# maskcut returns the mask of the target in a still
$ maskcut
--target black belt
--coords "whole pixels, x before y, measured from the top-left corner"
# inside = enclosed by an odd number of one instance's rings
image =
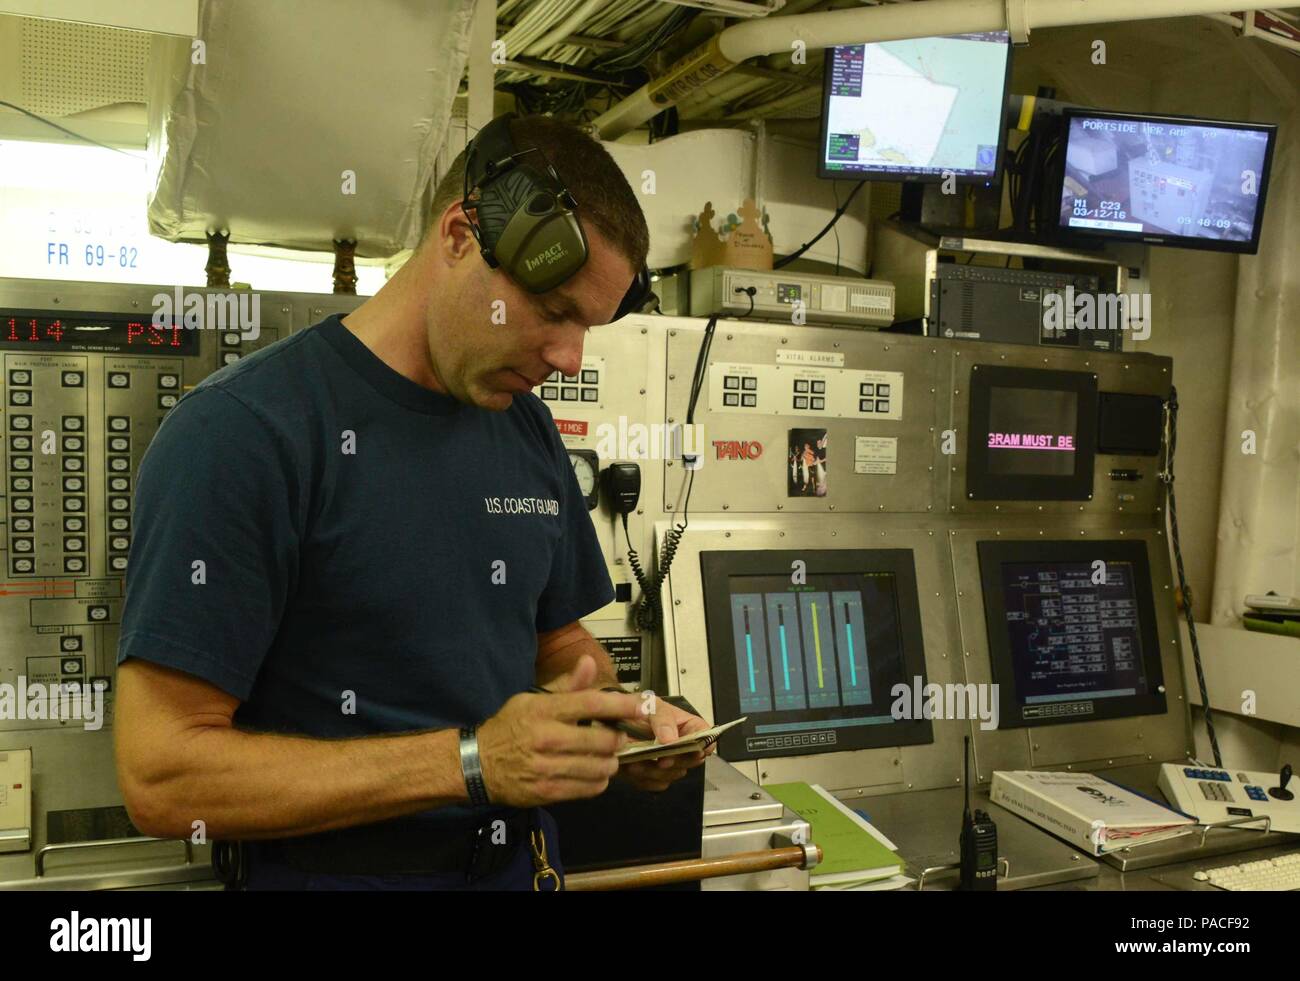
[[[273,839],[241,843],[253,860],[281,863],[303,872],[318,874],[355,875],[418,874],[430,875],[462,874],[470,881],[490,875],[507,866],[536,824],[536,811],[507,811],[485,818],[483,823],[450,825],[444,829],[435,824],[420,826],[408,821],[384,822],[295,838]]]

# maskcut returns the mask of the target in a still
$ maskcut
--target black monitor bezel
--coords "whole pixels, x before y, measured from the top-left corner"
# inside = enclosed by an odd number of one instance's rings
[[[972,366],[970,377],[966,469],[966,497],[974,501],[1074,501],[1091,500],[1093,495],[1099,397],[1097,374],[1088,372],[978,364]],[[1021,388],[1074,392],[1077,396],[1075,471],[1069,475],[1006,475],[989,472],[987,437],[991,407],[991,390],[996,387]]]
[[[749,550],[700,552],[700,559],[711,692],[715,722],[728,721],[741,715],[732,646],[729,580],[731,576],[771,575],[790,577],[794,560],[804,561],[807,575],[887,572],[895,577],[895,612],[903,657],[904,682],[910,685],[919,676],[924,687],[927,677],[914,559],[912,549],[881,549]],[[800,756],[933,743],[931,720],[922,718],[842,730],[845,738],[824,749],[806,746],[750,752],[745,745],[746,734],[753,735],[753,720],[725,732],[719,742],[719,755],[730,762]]]
[[[1068,107],[1061,111],[1061,144],[1058,163],[1054,168],[1051,177],[1053,215],[1049,224],[1052,240],[1064,245],[1094,246],[1105,241],[1136,242],[1153,245],[1239,254],[1257,254],[1262,233],[1273,156],[1277,141],[1278,124],[1224,120],[1174,114],[1127,113],[1119,111]],[[1252,238],[1245,242],[1221,240],[1166,234],[1081,229],[1062,224],[1060,215],[1066,174],[1066,161],[1072,121],[1077,118],[1109,119],[1118,121],[1183,123],[1207,127],[1265,132],[1269,136],[1259,186],[1259,201]]]
[[[817,158],[817,178],[829,180],[916,183],[942,183],[945,179],[944,173],[918,174],[907,171],[872,170],[868,171],[842,170],[827,170],[825,158],[829,119],[830,82],[835,48],[862,45],[834,45],[825,49],[823,55],[823,82]],[[989,177],[952,171],[955,184],[967,184],[986,187],[997,187],[1001,184],[1008,137],[1006,110],[1011,82],[1013,42],[1008,32],[967,32],[977,34],[1008,33],[1006,48],[1006,61],[1002,93],[1002,114],[993,176]],[[933,35],[942,38],[962,38],[966,34]]]
[[[983,540],[977,542],[991,678],[998,685],[999,729],[1026,728],[1155,715],[1167,713],[1159,632],[1157,628],[1152,584],[1146,542],[1141,540],[1108,540],[1090,541],[1033,539],[1029,540]],[[1006,563],[1067,562],[1092,562],[1098,560],[1130,563],[1133,567],[1144,664],[1149,688],[1149,694],[1094,700],[1094,710],[1089,715],[1023,719],[1008,635],[1005,625],[1005,600],[1001,567]]]

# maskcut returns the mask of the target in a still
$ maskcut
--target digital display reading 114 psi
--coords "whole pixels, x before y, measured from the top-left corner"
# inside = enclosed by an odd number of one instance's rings
[[[0,311],[0,348],[9,349],[105,352],[144,351],[185,356],[195,354],[200,346],[197,332],[177,324],[155,325],[150,318],[143,318],[138,315],[69,313],[56,316],[46,311]]]

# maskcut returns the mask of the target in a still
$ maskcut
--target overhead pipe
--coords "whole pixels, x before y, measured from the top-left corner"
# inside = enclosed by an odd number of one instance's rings
[[[586,0],[583,4],[574,6],[563,21],[538,40],[530,44],[521,54],[527,55],[542,55],[555,45],[563,42],[585,22],[599,7],[606,0]]]
[[[1052,0],[927,0],[923,2],[831,11],[747,21],[728,27],[676,62],[668,70],[594,119],[593,126],[602,139],[612,140],[632,130],[752,57],[778,53],[789,54],[796,39],[803,42],[806,50],[818,50],[833,46],[1008,29],[1017,44],[1028,40],[1031,29],[1228,13],[1241,6],[1225,0]]]

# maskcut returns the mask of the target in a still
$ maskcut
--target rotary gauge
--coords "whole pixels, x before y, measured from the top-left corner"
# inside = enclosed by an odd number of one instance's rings
[[[570,449],[568,453],[579,487],[586,500],[588,510],[593,510],[598,506],[599,498],[599,456],[594,450]]]

